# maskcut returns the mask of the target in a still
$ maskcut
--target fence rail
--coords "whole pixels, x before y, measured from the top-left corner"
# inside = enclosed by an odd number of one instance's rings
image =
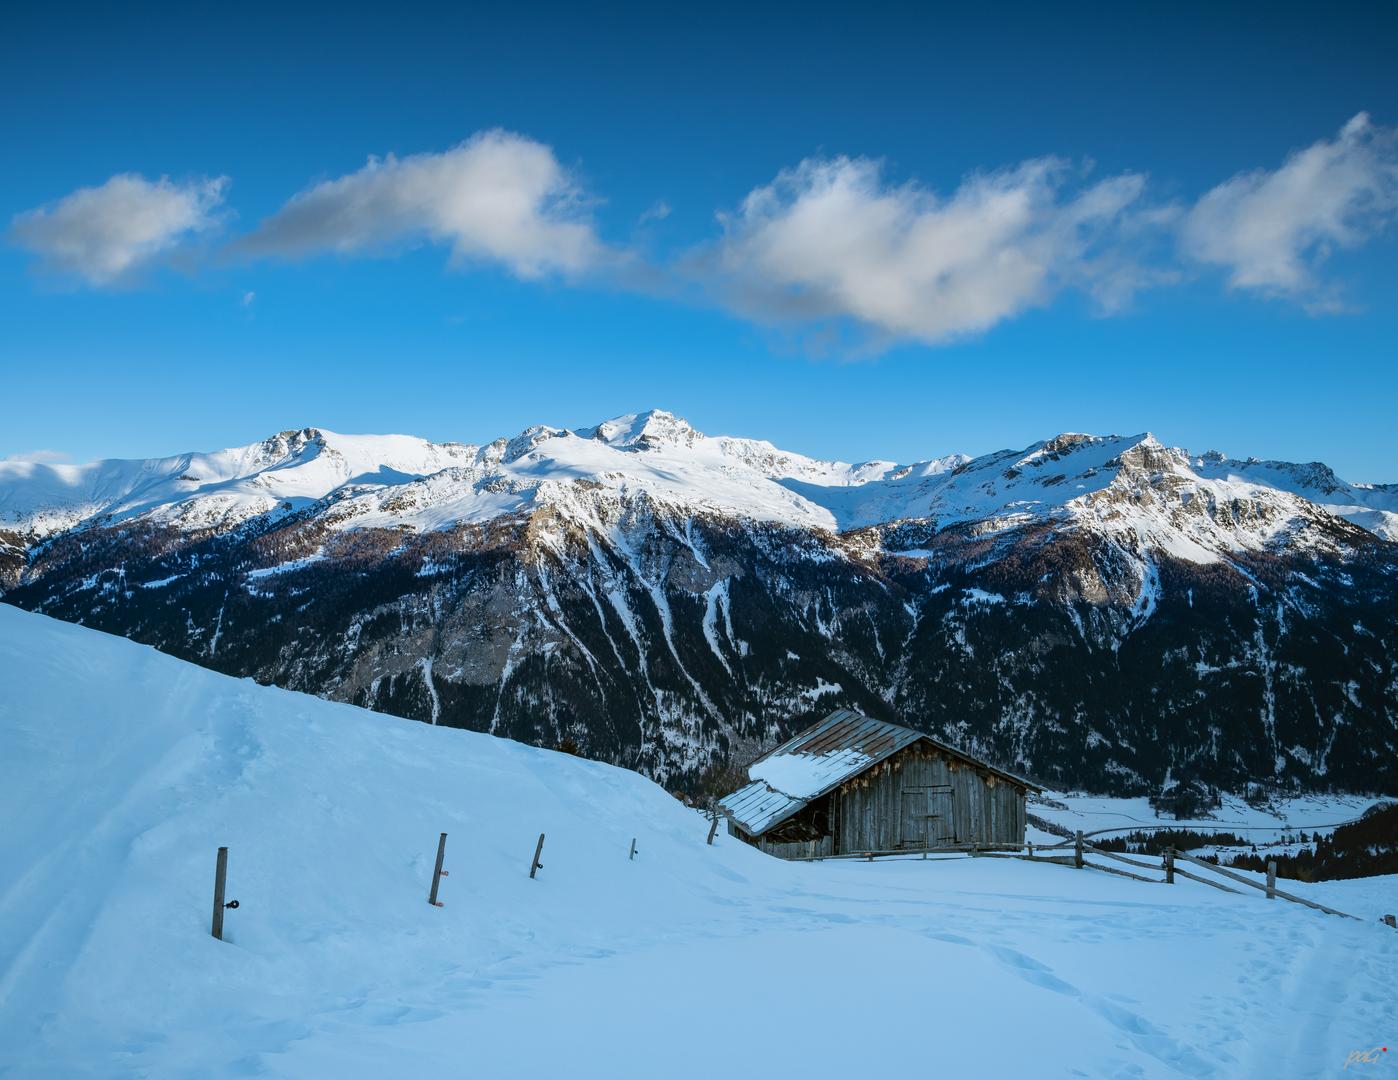
[[[867,860],[896,858],[925,859],[930,855],[967,855],[995,858],[1015,858],[1027,861],[1091,869],[1149,883],[1170,884],[1176,875],[1236,895],[1243,895],[1239,890],[1184,869],[1178,865],[1178,860],[1184,860],[1199,867],[1265,893],[1270,898],[1276,897],[1336,916],[1358,920],[1355,916],[1275,888],[1274,871],[1269,871],[1268,884],[1260,884],[1241,874],[1174,848],[1168,848],[1159,865],[1100,848],[1085,841],[1086,833],[1078,832],[1072,838],[1050,845],[1032,843],[984,845],[970,844],[945,845],[918,851],[897,849],[802,857],[791,861]],[[1087,860],[1088,854],[1141,869],[1165,873],[1163,878],[1152,877]],[[1073,849],[1071,855],[1043,855],[1038,853]]]
[[[1119,853],[1106,850],[1084,843],[1083,848],[1085,852],[1089,852],[1096,855],[1139,868],[1150,870],[1164,870],[1163,864],[1159,865],[1144,862]],[[1143,878],[1140,880],[1157,880]]]
[[[1241,895],[1237,890],[1223,884],[1195,874],[1176,866],[1174,872],[1176,875],[1181,876],[1193,881],[1213,887],[1219,890],[1237,895]]]
[[[1352,919],[1356,917],[1307,899],[1276,889],[1274,885],[1262,885],[1236,872],[1176,850],[1175,857],[1183,859],[1249,887],[1265,892],[1269,898],[1276,897],[1304,905],[1328,914]]]

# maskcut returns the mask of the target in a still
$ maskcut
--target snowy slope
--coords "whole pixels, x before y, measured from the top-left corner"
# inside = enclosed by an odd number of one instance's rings
[[[709,1077],[728,1072],[818,1077],[925,1072],[930,1062],[950,1076],[1312,1077],[1342,1074],[1346,1054],[1390,1038],[1398,936],[1382,927],[1190,885],[1147,885],[1083,871],[990,859],[785,865],[723,836],[706,848],[704,821],[637,774],[484,736],[405,722],[215,674],[122,640],[0,606],[0,1075],[21,1077],[337,1077],[438,1076]],[[1368,919],[1392,907],[1397,881],[1294,887]],[[228,943],[207,936],[214,849],[230,846]],[[450,832],[442,910],[424,903],[438,831]],[[538,881],[526,869],[539,831],[548,832]],[[841,1011],[839,1030],[819,1018],[833,1001]]]
[[[0,462],[0,523],[33,541],[80,525],[142,518],[187,529],[225,528],[262,514],[279,515],[328,498],[324,519],[331,527],[441,529],[550,506],[583,521],[597,516],[592,492],[601,489],[624,497],[643,493],[661,505],[825,531],[843,531],[910,519],[950,523],[979,520],[994,529],[1036,517],[1089,522],[1196,561],[1212,562],[1220,551],[1263,547],[1309,506],[1319,506],[1390,539],[1398,535],[1398,494],[1384,487],[1344,484],[1323,466],[1231,461],[1213,453],[1193,460],[1186,451],[1166,449],[1151,436],[1062,435],[1019,451],[1004,451],[974,459],[959,454],[903,466],[880,460],[856,465],[816,460],[756,440],[704,436],[676,415],[652,409],[576,430],[537,426],[487,445],[435,444],[407,436],[348,436],[312,428],[279,434],[249,447],[145,461],[103,461],[81,466]],[[1260,520],[1221,522],[1209,509],[1241,499],[1263,502]]]
[[[1329,467],[1321,463],[1300,464],[1252,459],[1241,461],[1229,459],[1216,451],[1200,456],[1195,465],[1200,475],[1230,482],[1238,481],[1275,488],[1300,496],[1389,540],[1398,540],[1398,492],[1393,485],[1351,484],[1339,479]]]

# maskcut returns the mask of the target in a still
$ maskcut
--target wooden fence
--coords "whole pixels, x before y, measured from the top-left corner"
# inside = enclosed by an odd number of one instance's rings
[[[962,844],[942,846],[914,852],[903,850],[857,852],[832,856],[813,856],[798,861],[902,859],[926,859],[930,855],[968,855],[984,857],[1015,858],[1028,861],[1070,866],[1080,869],[1091,869],[1148,883],[1173,884],[1176,875],[1240,896],[1240,890],[1177,866],[1178,859],[1264,893],[1268,899],[1279,898],[1336,916],[1358,920],[1355,916],[1275,888],[1276,865],[1274,860],[1267,863],[1267,884],[1261,884],[1237,872],[1171,847],[1167,848],[1159,864],[1146,861],[1142,858],[1099,848],[1086,841],[1084,832],[1078,831],[1073,838],[1055,844],[987,845]],[[1088,856],[1133,867],[1128,870],[1095,862]],[[1155,872],[1164,876],[1147,876],[1142,870]],[[1071,854],[1043,854],[1070,850]]]

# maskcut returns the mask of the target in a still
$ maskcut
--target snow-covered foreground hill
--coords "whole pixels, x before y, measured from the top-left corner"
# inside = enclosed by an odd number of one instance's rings
[[[647,1077],[916,1075],[1338,1077],[1350,1051],[1398,1042],[1392,993],[1398,982],[1398,935],[1372,920],[1398,905],[1398,881],[1378,879],[1296,888],[1367,920],[1351,923],[1286,903],[1227,895],[1187,882],[1171,887],[1004,859],[782,864],[721,835],[707,848],[704,821],[640,775],[478,734],[423,725],[221,676],[117,638],[0,606],[0,1075],[135,1077]],[[228,942],[208,936],[215,848],[230,846]],[[441,910],[425,903],[437,833],[450,833]],[[537,881],[526,874],[539,831],[548,833]]]

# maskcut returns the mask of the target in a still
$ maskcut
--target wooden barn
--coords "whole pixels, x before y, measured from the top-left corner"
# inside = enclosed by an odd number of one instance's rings
[[[1042,790],[1027,779],[1011,774],[919,732],[840,709],[770,752],[749,767],[749,784],[719,801],[731,834],[783,859],[973,847],[988,849],[1022,846],[1025,838],[1027,793]]]

